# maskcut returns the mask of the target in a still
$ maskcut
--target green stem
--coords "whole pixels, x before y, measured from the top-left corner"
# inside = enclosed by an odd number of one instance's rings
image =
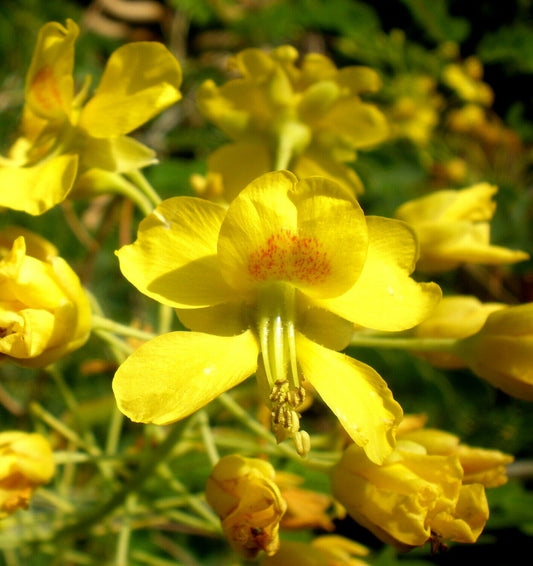
[[[355,333],[352,337],[350,344],[357,347],[374,348],[386,348],[399,349],[424,352],[453,352],[459,340],[452,338],[428,338],[392,337],[361,335]]]
[[[129,182],[123,179],[124,182],[115,184],[112,191],[115,193],[127,197],[140,209],[145,216],[149,215],[154,210],[151,202],[136,185]]]
[[[135,184],[149,200],[155,208],[162,200],[161,198],[152,186],[140,171],[138,170],[125,174],[125,177]]]
[[[92,315],[92,326],[93,330],[103,330],[117,335],[135,338],[142,340],[149,340],[155,337],[156,334],[149,332],[116,322],[107,318],[97,315]]]
[[[206,450],[207,455],[212,466],[216,465],[220,458],[213,435],[210,425],[208,416],[205,410],[200,410],[198,416],[200,430],[204,443]]]
[[[277,451],[284,456],[296,461],[308,468],[323,471],[329,471],[333,463],[309,456],[304,459],[294,449],[287,445],[282,443],[278,444],[273,434],[269,431],[260,423],[251,417],[247,411],[246,411],[227,394],[223,393],[216,399],[229,411],[247,428],[272,445],[277,445]]]
[[[159,465],[167,458],[182,435],[184,426],[182,421],[172,427],[164,441],[160,444],[157,447],[143,463],[137,471],[122,488],[114,493],[109,499],[80,517],[77,521],[66,525],[55,532],[52,540],[60,540],[65,537],[70,536],[74,536],[80,533],[86,534],[88,530],[96,524],[102,522],[104,518],[111,513],[124,502],[129,495],[139,490],[147,479],[151,476]]]

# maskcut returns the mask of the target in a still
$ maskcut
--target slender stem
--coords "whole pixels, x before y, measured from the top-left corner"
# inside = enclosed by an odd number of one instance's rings
[[[352,336],[351,343],[352,346],[372,348],[387,348],[419,351],[442,352],[453,352],[455,347],[459,340],[452,338],[430,338],[390,337],[362,335],[356,333]]]
[[[138,170],[125,174],[125,176],[139,188],[155,207],[163,200],[161,198],[152,186],[140,171]]]
[[[116,322],[110,319],[97,315],[93,315],[92,320],[92,324],[93,330],[102,330],[123,336],[137,338],[141,340],[149,340],[155,337],[156,334]]]
[[[133,202],[134,202],[144,215],[149,215],[153,210],[153,208],[151,200],[145,196],[144,191],[138,190],[141,189],[134,184],[126,181],[125,182],[117,184],[113,186],[113,192],[129,198]]]
[[[56,531],[53,537],[54,540],[60,540],[66,536],[74,536],[79,533],[87,533],[87,530],[96,524],[101,523],[103,519],[123,503],[130,493],[133,493],[140,489],[144,483],[153,473],[159,465],[171,452],[183,433],[183,421],[173,425],[164,441],[151,453],[150,457],[144,460],[143,463],[137,471],[122,488],[114,493],[109,499],[80,517],[77,521],[66,525]]]
[[[115,561],[115,566],[128,566],[128,559],[131,537],[132,528],[130,516],[136,502],[137,497],[137,493],[131,493],[127,498],[125,506],[126,515],[123,519],[118,537]]]
[[[207,455],[212,466],[216,465],[220,458],[213,435],[213,433],[210,427],[209,419],[205,410],[201,410],[198,415],[200,430],[204,443],[206,450]]]
[[[247,411],[246,411],[227,394],[223,393],[216,399],[228,410],[245,426],[250,430],[268,442],[272,445],[277,445],[277,451],[283,455],[293,460],[297,461],[307,468],[328,471],[332,468],[332,463],[328,461],[324,461],[317,458],[308,457],[304,459],[291,447],[283,443],[278,444],[273,434],[269,431],[260,423],[251,417]]]

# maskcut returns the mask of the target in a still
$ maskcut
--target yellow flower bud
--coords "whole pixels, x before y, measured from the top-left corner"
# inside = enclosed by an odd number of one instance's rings
[[[463,263],[502,264],[519,262],[529,258],[527,253],[490,245],[490,221],[497,205],[491,200],[498,188],[485,183],[480,183],[461,190],[447,190],[439,191],[405,203],[396,210],[395,216],[408,223],[415,229],[420,244],[420,258],[417,264],[418,269],[429,272],[445,271],[456,267]]]
[[[249,559],[254,558],[263,550],[269,556],[276,553],[279,548],[279,524],[286,509],[286,505],[274,480],[276,471],[267,461],[245,458],[238,455],[231,455],[222,458],[214,468],[207,482],[205,494],[208,502],[220,518],[224,533],[232,548],[245,558]]]
[[[464,338],[473,334],[480,330],[489,315],[495,311],[506,307],[498,303],[483,303],[473,296],[449,296],[443,298],[429,317],[419,325],[413,329],[413,335],[419,338]],[[453,369],[467,367],[466,362],[456,354],[449,352],[421,352],[417,354],[428,360],[433,365],[440,368]]]
[[[467,363],[474,373],[508,394],[529,401],[533,401],[533,303],[510,307],[491,313],[484,325],[479,332],[459,342],[456,351]]]
[[[55,471],[52,450],[47,440],[42,435],[14,431],[0,432],[0,518],[4,518],[21,508],[27,508],[31,497],[37,487],[50,481]]]
[[[88,338],[91,326],[91,315],[88,299],[77,276],[63,259],[57,256],[57,251],[49,242],[26,230],[12,227],[0,231],[0,287],[1,291],[0,314],[0,359],[7,359],[24,367],[44,367],[84,344]]]
[[[343,456],[332,472],[333,495],[342,503],[353,518],[383,541],[404,550],[430,542],[439,546],[441,537],[458,542],[475,542],[488,518],[488,508],[483,488],[480,484],[462,485],[463,471],[458,455],[430,454],[423,445],[413,441],[400,439],[395,450],[381,466],[372,463],[358,446],[352,445],[344,452]]]

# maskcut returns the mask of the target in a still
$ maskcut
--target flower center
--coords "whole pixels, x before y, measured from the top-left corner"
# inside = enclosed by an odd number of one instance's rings
[[[278,442],[292,437],[299,455],[308,454],[310,447],[309,435],[300,429],[300,414],[296,411],[305,399],[305,390],[300,384],[296,355],[295,338],[296,290],[293,286],[279,282],[272,282],[261,287],[258,294],[257,325],[265,374],[268,383],[272,428]]]
[[[299,236],[288,229],[284,229],[271,235],[263,246],[254,251],[249,257],[248,270],[253,279],[259,281],[279,281],[300,282],[310,285],[322,283],[330,273],[331,265],[326,252],[322,249],[322,245],[316,238]]]

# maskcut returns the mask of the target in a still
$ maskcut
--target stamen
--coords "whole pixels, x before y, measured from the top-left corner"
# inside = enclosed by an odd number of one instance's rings
[[[271,416],[272,428],[278,442],[293,438],[298,454],[305,455],[309,450],[309,435],[300,430],[300,415],[297,410],[305,398],[305,390],[300,384],[295,342],[295,302],[296,292],[295,288],[285,283],[276,282],[266,285],[260,289],[258,299],[257,324],[264,368],[270,391],[268,398],[271,406]]]

